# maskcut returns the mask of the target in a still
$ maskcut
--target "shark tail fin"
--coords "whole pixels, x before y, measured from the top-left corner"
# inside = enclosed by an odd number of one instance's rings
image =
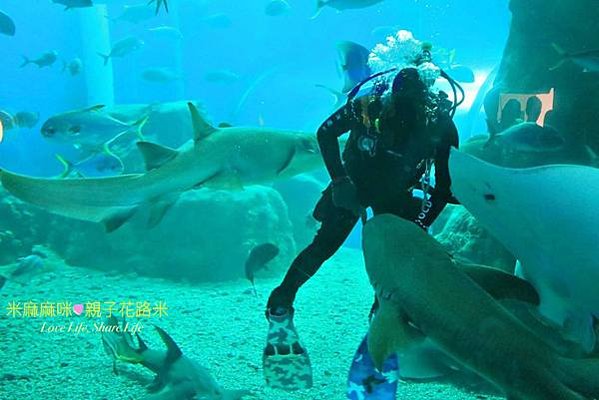
[[[33,62],[28,58],[29,57],[23,55],[22,57],[23,59],[22,65],[21,63],[20,68],[22,68],[31,63]]]
[[[97,54],[101,57],[102,57],[104,62],[104,66],[106,66],[107,65],[110,58],[110,55],[106,55],[98,52]]]
[[[552,47],[557,53],[560,57],[560,60],[553,66],[548,69],[551,71],[553,71],[557,69],[563,65],[567,59],[568,55],[567,54],[563,48],[557,44],[553,42],[551,45]]]

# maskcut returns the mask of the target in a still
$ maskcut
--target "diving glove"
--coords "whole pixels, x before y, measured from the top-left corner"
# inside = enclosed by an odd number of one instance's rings
[[[359,201],[356,188],[353,182],[347,176],[334,180],[332,187],[332,197],[334,205],[337,207],[343,208],[353,212],[356,215],[360,215],[362,211],[362,208]]]

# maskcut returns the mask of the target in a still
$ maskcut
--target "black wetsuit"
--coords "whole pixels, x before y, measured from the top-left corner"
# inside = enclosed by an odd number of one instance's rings
[[[451,199],[448,159],[451,146],[458,147],[458,132],[447,112],[435,112],[434,121],[429,121],[418,134],[411,134],[414,124],[402,123],[393,129],[390,140],[379,139],[371,152],[359,147],[368,130],[362,112],[367,106],[369,98],[361,98],[349,103],[337,111],[322,124],[318,131],[318,142],[332,182],[324,191],[313,213],[314,218],[322,223],[312,242],[294,260],[280,286],[273,291],[266,307],[272,309],[279,306],[291,308],[298,289],[342,246],[360,217],[349,210],[335,206],[332,194],[334,182],[348,177],[354,184],[362,207],[371,207],[374,214],[390,213],[415,222],[426,230]],[[420,188],[420,180],[432,161],[435,166],[435,187],[430,190],[428,202],[423,205],[423,200],[412,196],[412,188]],[[340,154],[339,137],[350,130],[351,132],[343,153],[343,162]]]

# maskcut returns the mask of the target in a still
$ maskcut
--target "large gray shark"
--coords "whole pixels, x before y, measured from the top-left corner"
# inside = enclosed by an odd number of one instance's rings
[[[239,127],[215,128],[206,122],[192,103],[188,103],[194,130],[194,138],[178,149],[174,149],[148,142],[138,142],[138,146],[144,157],[147,169],[147,173],[124,175],[113,177],[62,180],[33,178],[4,171],[0,172],[1,185],[17,198],[57,214],[77,219],[104,223],[108,232],[122,226],[142,205],[150,208],[150,226],[157,224],[183,191],[205,187],[219,189],[242,188],[246,185],[268,183],[278,179],[283,179],[321,167],[322,160],[315,135],[301,132],[285,131],[267,128]]]
[[[592,359],[573,359],[559,354],[504,308],[459,268],[438,242],[412,222],[390,215],[379,215],[365,224],[363,235],[363,248],[367,272],[381,305],[372,323],[369,335],[374,332],[385,332],[392,343],[381,340],[369,342],[370,354],[384,356],[400,347],[418,332],[428,337],[461,367],[475,372],[502,390],[509,400],[580,400],[594,398],[599,394],[599,361]],[[404,324],[409,319],[410,325]]]
[[[592,317],[599,318],[599,202],[599,168],[571,165],[556,165],[522,169],[513,169],[498,167],[456,150],[452,150],[449,163],[452,182],[452,191],[458,199],[480,222],[495,237],[521,262],[521,270],[517,273],[530,281],[539,293],[541,298],[540,313],[565,328],[571,338],[577,339],[589,352],[596,343]]]
[[[102,333],[102,341],[106,351],[116,359],[133,364],[141,364],[156,374],[156,378],[149,390],[155,393],[144,398],[144,400],[179,400],[200,398],[210,400],[239,400],[251,392],[244,390],[229,391],[222,389],[210,374],[208,370],[184,355],[181,350],[168,333],[159,327],[154,326],[167,348],[166,352],[150,349],[138,334],[139,348],[135,349],[133,345],[133,341],[129,332],[125,331],[125,322],[120,330],[117,321],[113,316],[109,321],[106,331]]]

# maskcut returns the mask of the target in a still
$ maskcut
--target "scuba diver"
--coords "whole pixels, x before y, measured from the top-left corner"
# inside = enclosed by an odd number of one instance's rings
[[[456,87],[464,94],[460,86],[442,71],[438,70],[450,83],[456,100],[452,102],[444,92],[433,93],[430,89],[436,78],[426,80],[418,66],[431,62],[430,47],[423,46],[422,52],[414,63],[417,67],[402,68],[395,76],[391,85],[380,77],[396,69],[377,74],[364,81],[350,92],[347,103],[323,122],[317,133],[318,142],[331,180],[314,209],[313,217],[322,224],[312,242],[295,258],[281,284],[272,291],[268,300],[266,314],[270,327],[263,360],[266,381],[269,386],[286,389],[311,387],[311,369],[307,353],[301,345],[293,324],[294,302],[297,292],[342,245],[360,218],[365,219],[365,208],[371,208],[374,215],[388,213],[410,220],[427,230],[449,201],[455,202],[451,195],[448,162],[451,147],[458,147],[458,133],[452,119],[458,105]],[[370,94],[355,98],[362,85],[371,79],[376,81]],[[341,157],[338,137],[351,132]],[[431,186],[431,173],[433,164],[435,185]],[[421,197],[413,195],[415,190],[420,190]],[[371,316],[377,306],[376,297]]]

